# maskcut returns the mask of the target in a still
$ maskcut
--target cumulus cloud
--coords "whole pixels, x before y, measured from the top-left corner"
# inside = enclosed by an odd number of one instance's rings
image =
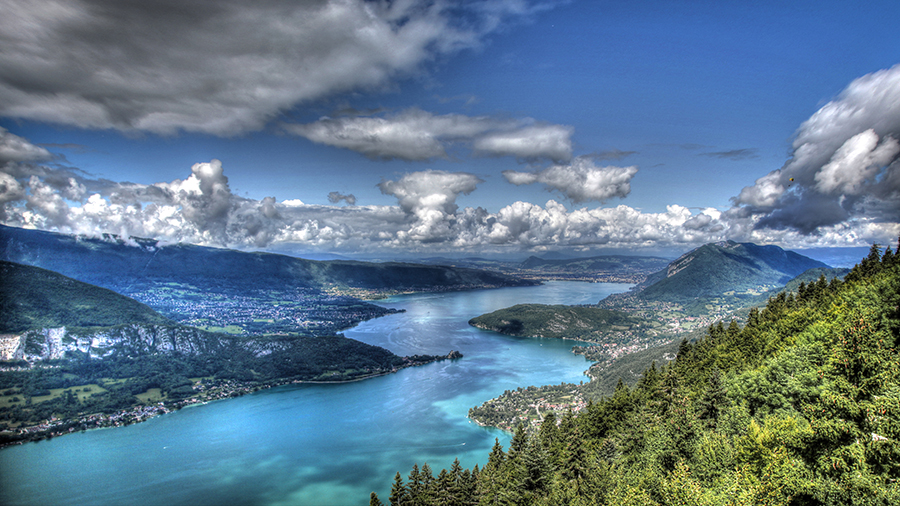
[[[325,117],[313,123],[284,125],[285,130],[318,143],[356,151],[372,159],[417,161],[449,157],[447,149],[454,144],[471,145],[476,155],[483,156],[512,156],[522,159],[545,159],[565,161],[572,157],[571,127],[538,123],[529,118],[515,120],[481,116],[467,116],[458,114],[436,115],[414,108],[393,115],[365,116],[359,114],[336,118]]]
[[[881,141],[872,128],[850,138],[836,151],[829,162],[823,166],[814,176],[816,190],[823,194],[858,195],[863,192],[867,183],[872,183],[881,170],[893,161],[900,152],[900,143],[892,137],[886,137]]]
[[[420,241],[432,241],[445,239],[451,235],[451,220],[458,209],[456,200],[459,195],[472,193],[483,180],[472,174],[461,172],[450,172],[430,170],[407,174],[397,181],[383,181],[377,185],[383,194],[397,197],[400,208],[414,219],[412,228],[402,233]]]
[[[635,166],[623,167],[610,166],[604,167],[597,167],[591,157],[577,157],[570,165],[554,165],[544,169],[531,172],[522,172],[507,170],[502,173],[508,182],[517,185],[540,183],[545,185],[550,190],[556,190],[575,203],[591,201],[604,202],[614,197],[625,198],[630,192],[630,181],[639,169]]]
[[[755,184],[744,188],[733,200],[736,215],[755,216],[755,228],[788,229],[805,234],[823,234],[825,228],[838,226],[845,222],[880,224],[889,227],[900,220],[900,97],[900,64],[853,80],[841,94],[821,108],[800,126],[795,135],[792,157],[780,168],[756,180]]]
[[[464,49],[480,46],[485,36],[512,20],[525,18],[546,6],[536,6],[525,0],[497,0],[460,4],[419,0],[397,1],[334,0],[324,1],[269,0],[261,3],[230,0],[211,2],[80,0],[6,1],[0,24],[0,115],[86,127],[145,131],[167,134],[183,130],[226,136],[260,128],[279,113],[300,103],[343,92],[389,86],[392,80],[420,72],[423,64]]]
[[[900,224],[856,216],[819,229],[815,238],[789,228],[757,227],[759,217],[738,206],[723,212],[710,208],[697,211],[670,204],[664,212],[648,213],[623,205],[607,208],[571,210],[553,199],[542,205],[515,201],[493,214],[481,208],[460,207],[459,197],[477,190],[482,179],[466,172],[418,171],[377,185],[383,193],[397,198],[396,206],[358,206],[308,205],[293,197],[279,202],[273,195],[257,201],[232,194],[223,165],[217,160],[194,164],[186,178],[146,185],[94,179],[75,169],[45,166],[29,162],[8,162],[0,168],[0,222],[6,225],[96,236],[106,233],[156,239],[165,244],[179,242],[247,249],[276,249],[282,251],[350,251],[361,253],[519,252],[564,248],[588,250],[647,247],[689,249],[708,242],[730,239],[794,247],[856,245],[894,240],[900,233]],[[510,178],[536,178],[535,173],[514,173]],[[339,203],[349,196],[334,192]]]
[[[349,205],[355,205],[356,201],[356,197],[352,194],[345,195],[338,192],[330,192],[328,195],[328,199],[330,203],[336,204],[342,201],[346,202]]]

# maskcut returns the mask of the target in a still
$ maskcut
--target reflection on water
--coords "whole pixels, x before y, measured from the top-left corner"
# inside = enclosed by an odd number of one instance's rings
[[[503,392],[521,386],[581,381],[588,363],[570,352],[573,341],[509,337],[469,327],[466,321],[480,314],[519,303],[591,304],[611,293],[626,290],[629,285],[555,282],[541,286],[392,297],[378,303],[407,311],[367,322],[344,333],[349,337],[386,348],[398,354],[445,354],[454,349],[463,352],[464,359],[435,363],[360,382],[335,385],[296,385],[281,387],[234,399],[196,406],[125,428],[97,430],[0,450],[0,504],[267,504],[346,504],[348,497],[364,505],[373,489],[386,502],[395,472],[407,475],[413,464],[428,462],[436,473],[458,457],[465,468],[483,464],[496,437],[507,447],[509,435],[496,430],[479,427],[465,417],[469,408]]]

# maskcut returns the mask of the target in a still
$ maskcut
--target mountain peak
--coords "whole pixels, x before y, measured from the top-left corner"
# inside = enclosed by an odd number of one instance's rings
[[[663,270],[649,276],[641,293],[640,298],[672,301],[690,298],[719,296],[726,292],[757,294],[784,284],[807,269],[829,267],[823,263],[773,245],[762,246],[751,243],[740,243],[728,240],[704,245],[686,253],[671,263]]]

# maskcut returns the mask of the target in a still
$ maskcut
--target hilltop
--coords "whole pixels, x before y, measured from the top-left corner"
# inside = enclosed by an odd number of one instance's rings
[[[571,272],[569,273],[602,271],[609,272],[625,272],[630,273],[647,271],[652,272],[663,267],[668,264],[669,260],[659,257],[614,255],[607,255],[582,258],[552,258],[531,256],[521,263],[521,268],[538,271],[557,272]]]

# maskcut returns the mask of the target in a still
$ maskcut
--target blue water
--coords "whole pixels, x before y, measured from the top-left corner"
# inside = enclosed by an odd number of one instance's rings
[[[573,341],[515,338],[468,327],[468,319],[515,303],[580,304],[595,302],[609,294],[626,290],[630,285],[565,282],[551,282],[542,286],[403,296],[382,300],[379,304],[407,311],[367,322],[345,332],[345,336],[386,348],[398,354],[443,354],[459,349],[465,358],[435,363],[368,380],[336,385],[293,385],[266,390],[239,398],[191,407],[127,427],[89,431],[0,450],[0,504],[21,505],[170,505],[174,504],[321,505],[368,504],[369,493],[375,490],[386,504],[392,479],[398,470],[405,478],[414,463],[428,462],[436,474],[458,457],[464,467],[483,466],[496,437],[507,448],[510,436],[498,430],[480,427],[466,417],[468,409],[511,388],[581,381],[588,362],[570,352]]]

